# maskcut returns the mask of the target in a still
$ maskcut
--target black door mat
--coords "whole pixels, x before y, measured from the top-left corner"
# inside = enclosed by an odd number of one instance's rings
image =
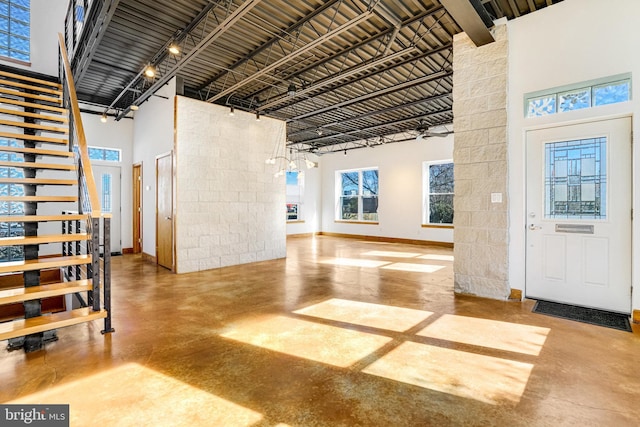
[[[557,303],[548,301],[538,300],[533,308],[532,312],[566,319],[625,331],[632,332],[628,315],[609,312],[601,310],[576,306]]]

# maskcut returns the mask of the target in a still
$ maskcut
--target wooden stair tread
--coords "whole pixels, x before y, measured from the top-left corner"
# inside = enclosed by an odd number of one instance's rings
[[[75,171],[75,165],[61,164],[55,164],[36,162],[20,162],[4,161],[0,161],[0,167],[25,168],[41,169],[62,170]]]
[[[26,117],[37,119],[44,121],[48,121],[64,123],[68,123],[68,118],[64,116],[53,116],[37,113],[26,112],[24,111],[0,108],[0,114],[4,114],[17,116]]]
[[[33,260],[8,262],[0,263],[0,274],[18,272],[39,270],[49,268],[53,268],[69,266],[91,264],[91,257],[88,255],[75,255],[73,256],[54,257],[46,258],[41,258]]]
[[[93,311],[88,307],[68,311],[62,312],[49,315],[36,317],[28,319],[21,319],[0,324],[0,340],[4,340],[64,327],[99,319],[107,318],[107,313],[105,310]]]
[[[50,150],[35,148],[16,147],[10,146],[0,146],[0,152],[10,152],[27,154],[42,155],[73,158],[74,154],[66,150]]]
[[[26,107],[33,108],[37,110],[44,110],[62,113],[65,114],[67,113],[67,110],[63,108],[41,104],[17,100],[9,98],[1,97],[0,95],[0,104],[2,103],[21,106]]]
[[[0,196],[0,201],[25,202],[76,202],[79,198],[76,196]]]
[[[16,288],[0,291],[0,304],[7,304],[27,301],[30,300],[46,298],[63,295],[92,290],[92,281],[88,279],[75,281],[63,282],[25,288],[25,287]]]
[[[25,245],[31,245],[64,242],[71,242],[87,240],[91,237],[86,233],[74,233],[72,234],[57,234],[49,235],[27,236],[6,237],[0,238],[0,247],[6,246]]]
[[[62,85],[59,83],[35,78],[21,75],[22,74],[17,74],[5,71],[0,71],[0,76],[5,76],[3,77],[11,78],[38,84],[46,86],[53,87],[58,89],[62,89]]]
[[[62,96],[62,90],[59,89],[47,88],[19,82],[1,79],[0,80],[0,85],[9,86],[17,88],[27,89],[40,92],[41,93],[56,95],[60,97]]]
[[[72,179],[68,180],[62,179],[40,178],[0,178],[0,184],[32,185],[76,185],[77,181]]]
[[[60,105],[62,105],[62,97],[55,97],[44,95],[33,94],[17,90],[8,89],[0,86],[0,93],[3,94],[17,97],[22,98],[26,98],[34,100],[42,101]]]
[[[68,129],[60,127],[37,124],[7,120],[0,119],[0,125],[16,127],[20,128],[25,129],[25,128],[58,133],[68,134]]]
[[[19,140],[25,140],[45,142],[53,143],[62,144],[68,145],[68,141],[67,139],[47,137],[40,136],[36,135],[18,134],[13,133],[9,132],[0,132],[0,138],[5,138]]]
[[[63,221],[80,221],[88,219],[88,215],[84,214],[70,214],[66,215],[27,215],[17,216],[19,215],[11,216],[0,216],[0,223],[5,222],[40,222]]]

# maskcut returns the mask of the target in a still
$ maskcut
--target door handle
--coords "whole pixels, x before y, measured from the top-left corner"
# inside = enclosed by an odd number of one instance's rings
[[[165,217],[166,220],[170,220],[173,218],[169,217]]]
[[[533,231],[538,230],[542,228],[541,226],[536,226],[535,224],[531,224],[528,226],[529,230]]]

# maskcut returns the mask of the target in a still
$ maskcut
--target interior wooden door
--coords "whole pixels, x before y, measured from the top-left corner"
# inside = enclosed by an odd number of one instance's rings
[[[172,154],[170,153],[156,158],[156,251],[157,263],[162,266],[172,270],[174,269],[173,245],[173,183]]]
[[[133,165],[133,180],[132,178],[133,186],[132,192],[133,198],[133,253],[135,254],[140,253],[142,249],[141,240],[141,205],[142,183],[142,164]]]

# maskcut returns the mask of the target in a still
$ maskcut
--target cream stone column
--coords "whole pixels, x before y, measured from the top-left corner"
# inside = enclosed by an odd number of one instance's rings
[[[500,299],[508,299],[510,291],[508,280],[508,237],[507,134],[507,64],[508,49],[506,24],[491,29],[496,42],[477,48],[464,32],[454,36],[453,74],[454,152],[455,191],[454,196],[454,260],[455,292]]]

